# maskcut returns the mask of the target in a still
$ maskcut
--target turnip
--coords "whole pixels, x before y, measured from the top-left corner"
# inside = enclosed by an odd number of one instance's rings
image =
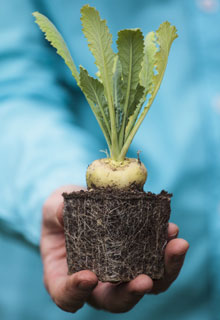
[[[64,223],[66,211],[66,235],[67,257],[70,273],[85,269],[92,269],[102,281],[127,281],[141,273],[146,273],[156,279],[163,275],[163,263],[161,258],[166,243],[167,231],[166,231],[170,210],[170,194],[163,192],[159,195],[144,192],[143,187],[147,177],[147,170],[139,158],[125,158],[134,137],[150,108],[159,89],[166,67],[169,53],[172,42],[177,37],[176,28],[168,22],[162,23],[157,31],[148,33],[145,38],[139,28],[122,30],[118,32],[117,47],[117,54],[112,49],[112,38],[105,20],[101,20],[99,13],[95,8],[86,5],[81,8],[81,18],[84,34],[88,41],[88,45],[95,59],[98,70],[95,78],[89,75],[86,69],[80,65],[79,72],[62,37],[53,24],[44,16],[37,12],[33,13],[39,26],[52,46],[56,48],[59,55],[63,58],[80,88],[84,94],[95,116],[104,135],[109,151],[109,156],[95,161],[88,166],[86,177],[88,192],[76,192],[69,195],[65,194]],[[146,221],[150,220],[149,215],[154,216],[156,211],[158,223],[154,227],[148,226]],[[140,265],[136,268],[133,264],[135,257],[135,251],[138,256],[142,253],[141,263],[137,258],[136,264]],[[87,231],[80,230],[79,220],[82,225],[91,224]],[[129,202],[131,207],[135,209],[135,220],[133,211],[129,216],[129,208],[125,208]],[[85,235],[83,245],[80,237],[80,233]],[[68,222],[70,217],[76,218],[73,223]],[[149,250],[149,243],[156,239],[153,244]],[[125,237],[126,241],[122,243],[120,237]],[[158,245],[159,237],[163,241]],[[139,240],[140,227],[142,236]],[[75,261],[80,259],[80,265]],[[128,211],[125,215],[122,210]],[[112,214],[117,211],[117,215]]]

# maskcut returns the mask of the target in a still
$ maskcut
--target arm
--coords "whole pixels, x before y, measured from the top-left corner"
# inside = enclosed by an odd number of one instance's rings
[[[1,29],[0,38],[1,45],[0,50],[0,128],[1,132],[0,139],[0,223],[6,227],[23,234],[25,238],[38,245],[40,236],[41,210],[42,204],[52,191],[59,186],[73,181],[79,184],[84,184],[83,174],[92,156],[89,150],[89,145],[96,145],[96,141],[84,131],[77,126],[75,115],[70,109],[70,104],[73,109],[79,107],[73,93],[69,93],[65,87],[60,85],[65,79],[59,71],[59,61],[63,67],[62,62],[53,49],[44,45],[44,40],[33,19],[31,13],[34,9],[27,4],[16,9],[16,14],[9,4],[4,6],[4,11],[0,13],[0,25]]]
[[[1,158],[0,156],[1,177],[0,181],[1,187],[0,199],[1,203],[0,212],[0,216],[1,222],[5,224],[10,228],[23,234],[27,239],[36,244],[39,242],[41,215],[41,207],[47,196],[56,188],[61,185],[68,184],[73,181],[79,184],[84,184],[84,174],[88,162],[88,143],[91,142],[91,137],[89,137],[76,126],[70,125],[65,117],[64,111],[60,110],[54,106],[54,110],[48,105],[42,102],[34,103],[30,100],[20,100],[9,101],[6,105],[1,104],[0,113],[0,126],[3,133],[0,138]],[[59,105],[64,108],[63,104]]]

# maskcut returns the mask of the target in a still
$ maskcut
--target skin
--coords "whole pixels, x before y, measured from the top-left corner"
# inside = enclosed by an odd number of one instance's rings
[[[115,313],[119,313],[126,312],[133,308],[145,294],[158,294],[167,290],[177,277],[180,271],[184,261],[185,255],[190,245],[183,239],[177,239],[179,228],[174,224],[170,222],[168,230],[169,240],[165,250],[165,276],[162,280],[154,281],[146,275],[140,275],[130,282],[117,285],[109,283],[105,283],[99,282],[95,274],[88,270],[78,272],[72,275],[67,275],[66,252],[62,218],[63,202],[62,193],[80,190],[84,188],[70,185],[57,189],[46,201],[43,207],[43,215],[41,245],[41,253],[44,269],[44,282],[47,290],[51,297],[58,307],[65,311],[74,313],[81,308],[86,302],[98,309],[103,309]]]

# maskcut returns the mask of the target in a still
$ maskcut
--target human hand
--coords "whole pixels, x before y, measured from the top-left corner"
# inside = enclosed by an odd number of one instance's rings
[[[46,201],[43,207],[43,216],[41,242],[40,246],[44,269],[44,282],[47,290],[55,303],[62,309],[69,312],[75,312],[81,308],[85,303],[90,303],[94,308],[107,310],[116,313],[126,312],[133,308],[143,296],[147,293],[157,294],[166,290],[178,276],[184,261],[185,255],[188,249],[189,245],[184,239],[176,239],[178,233],[178,227],[174,224],[170,223],[168,229],[169,240],[165,250],[165,275],[162,280],[154,281],[147,275],[140,275],[130,282],[119,284],[103,283],[99,281],[94,273],[88,270],[81,271],[71,275],[67,275],[68,269],[67,267],[65,242],[62,217],[63,201],[62,193],[81,190],[82,188],[75,186],[65,186],[55,191]]]

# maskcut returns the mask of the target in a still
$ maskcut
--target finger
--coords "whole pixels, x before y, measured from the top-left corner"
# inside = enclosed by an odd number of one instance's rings
[[[51,233],[60,232],[60,227],[63,225],[61,212],[61,207],[63,203],[63,198],[62,194],[65,192],[69,193],[75,191],[84,190],[84,188],[79,186],[71,185],[66,185],[68,186],[63,186],[58,189],[57,189],[48,197],[43,206],[43,225],[42,223],[43,230],[43,234]]]
[[[82,307],[88,298],[88,297],[96,286],[98,282],[96,275],[92,271],[84,270],[86,271],[81,271],[74,274],[70,276],[60,278],[56,283],[52,283],[49,287],[49,292],[57,306],[63,310],[70,312],[75,312]]]
[[[59,204],[56,214],[56,219],[57,217],[58,222],[62,228],[64,227],[63,216],[63,212],[64,204],[63,202]]]
[[[63,211],[64,205],[63,198],[62,193],[67,192],[65,193],[70,193],[74,191],[85,190],[87,190],[83,187],[82,187],[71,185],[67,185],[69,186],[62,187],[59,189],[57,190],[60,190],[55,192],[58,192],[59,199],[59,203],[57,203],[57,210],[56,215],[58,222],[62,228],[63,226],[64,228],[63,217]],[[61,195],[62,197],[60,197]]]
[[[129,311],[133,306],[137,304],[139,300],[143,297],[143,295],[152,290],[153,282],[151,278],[145,275],[140,275],[133,280],[129,282],[118,285],[104,284],[101,285],[95,289],[89,302],[93,305],[100,304],[102,308],[111,312],[116,313],[120,313]],[[99,302],[101,297],[101,303]]]
[[[130,294],[136,296],[142,296],[147,293],[152,289],[153,283],[152,279],[148,276],[143,274],[141,274],[127,284],[126,285],[124,289],[125,293],[126,293],[127,290],[128,294]]]
[[[166,248],[165,253],[165,271],[167,276],[170,280],[171,281],[175,280],[179,273],[183,264],[185,257],[186,254],[189,248],[189,245],[187,241],[183,239],[174,239],[169,242]]]
[[[168,241],[172,240],[173,239],[177,238],[179,231],[179,229],[177,225],[173,223],[169,223],[168,228]]]
[[[154,282],[154,285],[152,290],[151,293],[156,294],[163,292],[169,288],[169,287],[172,283],[177,277],[182,267],[185,257],[186,254],[188,250],[189,246],[188,242],[182,239],[173,239],[168,243],[166,248],[165,251],[165,273],[163,278]]]

